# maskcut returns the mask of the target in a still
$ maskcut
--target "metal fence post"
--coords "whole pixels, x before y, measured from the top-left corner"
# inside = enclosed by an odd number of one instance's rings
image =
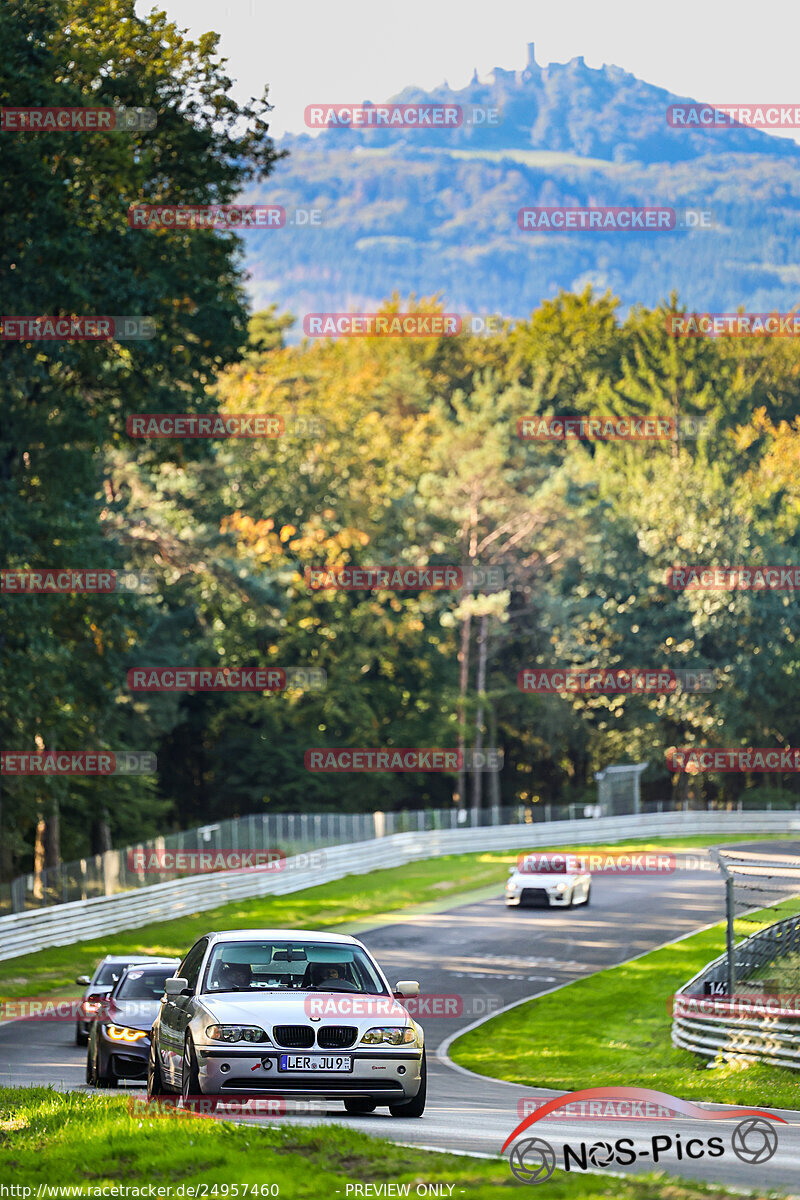
[[[725,880],[726,894],[726,929],[727,963],[728,993],[732,998],[735,994],[736,982],[735,952],[734,945],[734,921],[735,915],[734,880],[732,876],[727,875]]]

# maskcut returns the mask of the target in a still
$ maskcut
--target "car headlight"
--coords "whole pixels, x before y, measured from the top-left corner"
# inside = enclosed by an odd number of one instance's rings
[[[566,890],[566,886],[567,886],[565,882],[560,882],[556,885],[555,889],[557,892],[562,893]]]
[[[205,1032],[208,1039],[231,1043],[242,1041],[263,1043],[271,1040],[261,1027],[226,1024],[216,1024],[207,1027]]]
[[[389,1044],[393,1045],[410,1044],[416,1042],[416,1033],[412,1027],[373,1027],[364,1034],[361,1040],[362,1044]]]
[[[514,881],[509,880],[506,885],[506,890],[511,891],[515,890],[517,886]]]
[[[106,1034],[110,1039],[115,1041],[132,1043],[138,1041],[147,1037],[148,1035],[146,1031],[136,1029],[128,1027],[123,1027],[111,1024],[105,1027]]]

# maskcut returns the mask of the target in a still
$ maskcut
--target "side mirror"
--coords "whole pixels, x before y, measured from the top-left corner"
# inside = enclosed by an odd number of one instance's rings
[[[419,981],[402,980],[397,982],[394,990],[396,998],[405,997],[414,997],[419,995],[420,989]]]
[[[512,876],[515,872],[517,868],[514,866],[512,866],[508,868],[508,874]]]
[[[77,977],[75,981],[78,985],[86,986],[90,985],[91,981],[90,977],[86,975],[82,975]]]
[[[188,980],[182,977],[172,977],[165,980],[165,994],[168,996],[174,996],[183,994],[189,988]]]

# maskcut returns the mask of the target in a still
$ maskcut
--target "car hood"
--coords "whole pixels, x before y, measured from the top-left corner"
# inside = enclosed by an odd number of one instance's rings
[[[120,1000],[114,999],[109,1005],[104,1016],[104,1023],[108,1024],[112,1023],[121,1026],[149,1031],[158,1015],[160,1002],[151,1000]]]
[[[271,1034],[274,1025],[297,1024],[317,1026],[340,1024],[355,1026],[363,1032],[375,1025],[410,1025],[412,1020],[405,1008],[394,997],[351,993],[331,993],[299,990],[288,996],[284,993],[256,994],[227,993],[218,995],[204,994],[198,998],[204,1009],[216,1024],[249,1024],[259,1026]]]

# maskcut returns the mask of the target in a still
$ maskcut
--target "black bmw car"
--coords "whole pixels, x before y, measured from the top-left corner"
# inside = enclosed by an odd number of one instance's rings
[[[174,975],[178,959],[154,963],[133,965],[126,967],[112,989],[103,1009],[90,1026],[86,1066],[86,1084],[98,1087],[113,1087],[121,1080],[145,1080],[147,1072],[147,1064],[150,1046],[149,1033],[158,1011],[166,980]]]
[[[76,1025],[75,1041],[78,1046],[87,1045],[91,1023],[102,1009],[109,994],[120,979],[125,968],[136,965],[148,965],[174,961],[163,956],[141,955],[108,955],[98,963],[91,977],[84,975],[79,976],[75,982],[85,987],[78,1021]],[[181,960],[175,959],[176,966]]]

